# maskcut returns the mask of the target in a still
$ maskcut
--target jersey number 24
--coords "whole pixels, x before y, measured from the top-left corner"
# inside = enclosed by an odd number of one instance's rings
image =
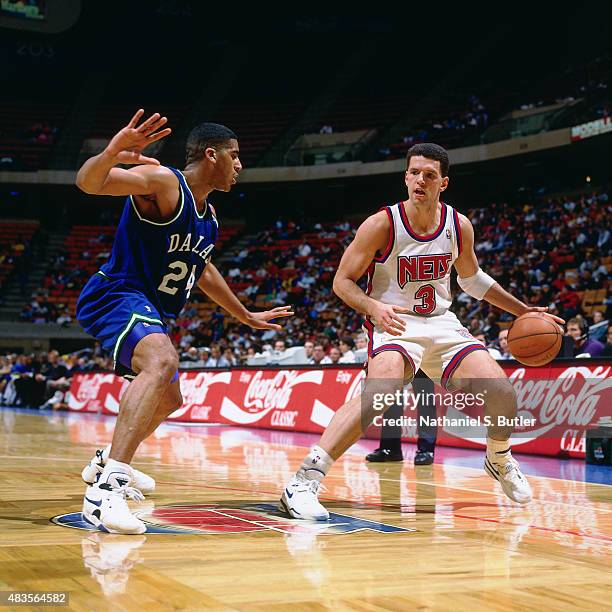
[[[164,276],[158,288],[159,291],[162,291],[171,295],[175,295],[179,288],[180,283],[187,275],[189,270],[187,264],[182,261],[177,260],[169,264],[169,269],[174,271],[169,273]],[[185,289],[187,292],[187,298],[189,297],[191,290],[195,284],[196,264],[193,264]],[[171,286],[171,284],[176,284],[175,286]]]

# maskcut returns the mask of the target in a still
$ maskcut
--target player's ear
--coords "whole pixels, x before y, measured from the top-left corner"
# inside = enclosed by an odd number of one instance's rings
[[[207,147],[204,154],[205,158],[209,160],[210,161],[215,162],[216,160],[216,151],[215,149],[211,147]]]
[[[440,191],[444,191],[448,186],[449,182],[449,177],[447,176],[445,177],[444,177],[442,182],[441,184]]]
[[[406,170],[405,173],[405,185],[408,186],[408,170]]]

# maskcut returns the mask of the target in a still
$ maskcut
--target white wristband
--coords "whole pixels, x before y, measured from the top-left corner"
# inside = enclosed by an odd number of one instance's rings
[[[490,276],[479,268],[476,274],[472,276],[463,278],[459,276],[457,278],[458,283],[462,290],[471,296],[478,300],[482,300],[489,289],[496,281]]]

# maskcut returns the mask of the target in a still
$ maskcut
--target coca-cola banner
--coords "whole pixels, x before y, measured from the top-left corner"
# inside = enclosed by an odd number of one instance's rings
[[[360,394],[364,371],[358,366],[341,367],[280,369],[276,368],[188,371],[180,372],[180,385],[184,400],[183,406],[168,418],[173,421],[220,423],[251,427],[317,433],[322,432],[341,405]],[[583,361],[559,363],[540,368],[517,367],[514,363],[502,365],[517,394],[519,416],[526,426],[518,426],[513,438],[515,451],[537,454],[583,457],[585,453],[584,437],[587,426],[612,419],[612,382],[610,362]],[[74,375],[68,404],[71,410],[117,414],[121,396],[129,383],[108,373]],[[470,429],[462,433],[445,424],[459,413],[456,406],[438,403],[438,443],[451,446],[482,448],[486,427]],[[417,423],[402,426],[402,437],[406,440],[415,440]],[[367,430],[368,437],[377,437],[380,431],[373,427]]]

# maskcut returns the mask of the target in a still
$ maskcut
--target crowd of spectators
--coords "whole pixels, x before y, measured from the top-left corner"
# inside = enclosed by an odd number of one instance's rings
[[[56,350],[35,352],[30,354],[22,354],[10,353],[6,355],[0,355],[0,405],[19,406],[34,408],[58,410],[67,408],[67,396],[73,374],[112,369],[112,362],[108,356],[104,356],[97,345],[94,350],[88,349],[62,356]]]
[[[524,301],[535,306],[547,306],[551,312],[567,319],[582,313],[581,294],[588,290],[605,290],[606,296],[610,295],[609,263],[605,263],[612,253],[612,236],[610,232],[609,220],[612,209],[607,193],[570,197],[548,198],[536,204],[525,204],[520,211],[505,204],[493,204],[486,208],[469,211],[469,217],[475,229],[475,251],[486,270],[511,292]],[[485,331],[491,319],[508,320],[512,317],[503,312],[499,316],[487,302],[477,302],[462,292],[456,297],[457,313],[460,319],[468,324],[472,331]]]
[[[331,281],[341,254],[354,235],[355,228],[344,222],[328,228],[278,221],[274,227],[255,236],[221,268],[231,285],[238,277],[243,282],[233,285],[244,302],[251,308],[291,304],[296,315],[284,321],[281,332],[251,330],[229,318],[218,308],[209,323],[198,322],[194,305],[190,305],[173,327],[173,339],[180,348],[181,361],[188,362],[190,350],[197,365],[222,366],[246,363],[256,355],[266,355],[271,363],[280,357],[279,347],[305,346],[308,363],[346,363],[353,358],[346,339],[365,347],[366,341],[361,329],[362,318],[342,303],[331,291]],[[609,272],[612,243],[608,221],[612,208],[606,193],[549,198],[517,208],[506,204],[496,204],[467,212],[476,232],[475,249],[483,267],[507,289],[529,304],[548,307],[549,311],[569,321],[583,315],[586,325],[596,325],[599,339],[605,341],[606,327],[601,325],[610,315],[610,283]],[[507,346],[507,326],[514,317],[486,303],[477,301],[455,287],[454,310],[461,322],[500,359],[511,358]],[[604,290],[606,296],[596,310],[585,313],[581,298],[588,290]],[[303,235],[334,236],[333,244],[312,247]],[[288,239],[296,245],[270,250],[263,249]],[[582,353],[578,341],[572,354]],[[195,357],[199,346],[208,347]]]
[[[32,161],[27,154],[30,149],[48,152],[57,140],[60,128],[45,121],[38,121],[26,126],[18,126],[11,129],[0,130],[0,170],[19,170],[31,167]],[[35,155],[35,166],[39,165],[40,160],[39,155]],[[11,146],[6,146],[9,141]]]
[[[249,237],[233,250],[229,248],[222,263],[217,263],[228,282],[248,308],[260,310],[286,304],[292,306],[295,315],[283,321],[282,330],[253,330],[211,305],[212,314],[204,321],[199,315],[201,305],[196,301],[189,302],[179,318],[170,322],[169,332],[184,367],[224,367],[247,364],[260,357],[272,363],[281,361],[291,347],[304,347],[303,360],[313,364],[360,362],[364,360],[366,340],[362,331],[362,317],[343,304],[332,291],[332,279],[343,251],[353,238],[356,228],[347,222],[321,225],[279,220],[272,227]],[[516,208],[507,204],[492,203],[489,207],[470,210],[467,214],[475,228],[475,249],[482,266],[508,290],[528,304],[548,307],[549,311],[569,321],[578,316],[584,317],[586,326],[596,325],[599,342],[606,343],[607,329],[605,322],[610,316],[610,264],[612,252],[612,238],[608,221],[612,214],[612,206],[606,193],[585,193],[574,196],[551,197]],[[475,301],[454,284],[455,294],[453,309],[461,322],[499,358],[510,358],[507,348],[507,327],[513,317],[483,301]],[[81,285],[87,278],[77,270],[65,271],[60,254],[50,266],[52,281],[64,287]],[[587,291],[601,291],[604,296],[595,310],[583,308],[583,297]],[[39,295],[24,309],[28,314],[45,309],[44,298]],[[52,313],[59,321],[69,325],[73,312]]]
[[[445,146],[452,144],[459,138],[463,138],[470,134],[483,132],[489,124],[489,114],[485,106],[477,96],[473,94],[467,97],[464,105],[457,109],[441,109],[435,116],[418,120],[410,133],[404,135],[401,142],[396,143],[381,147],[378,151],[378,159],[384,160],[402,153],[415,144],[425,142],[435,142]]]

